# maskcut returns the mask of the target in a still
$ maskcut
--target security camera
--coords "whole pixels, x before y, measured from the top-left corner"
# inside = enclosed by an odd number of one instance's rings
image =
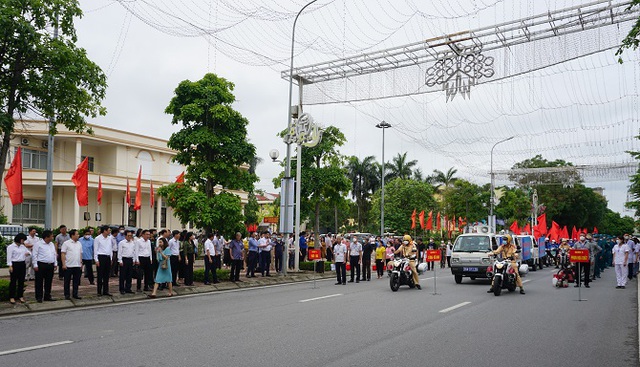
[[[275,149],[272,149],[269,153],[270,158],[274,161],[276,161],[278,159],[279,155],[279,151]]]

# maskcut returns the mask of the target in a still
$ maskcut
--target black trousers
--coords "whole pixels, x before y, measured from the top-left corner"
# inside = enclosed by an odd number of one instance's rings
[[[427,262],[427,270],[430,270],[435,269],[435,262],[431,261],[432,262]]]
[[[376,259],[376,268],[377,274],[380,278],[381,277],[384,275],[384,260],[380,259]]]
[[[240,272],[243,264],[243,260],[239,259],[232,259],[231,262],[231,267],[230,280],[232,281],[236,281],[240,280]]]
[[[65,271],[61,268],[63,267],[61,266],[59,267],[58,268],[58,274],[59,280],[63,280],[65,275]],[[61,248],[58,248],[57,251],[57,260],[58,264],[62,264],[61,253]]]
[[[183,257],[184,265],[183,271],[184,279],[184,284],[187,285],[193,285],[193,276],[194,266],[195,254],[188,254]],[[187,265],[187,261],[188,259],[188,263]]]
[[[25,260],[20,262],[13,262],[12,264],[13,270],[10,275],[9,298],[22,298],[24,294],[24,285],[26,270],[26,264]]]
[[[304,262],[306,258],[307,250],[306,248],[300,248],[300,251],[299,262]]]
[[[64,272],[64,297],[69,299],[70,295],[70,291],[71,283],[73,284],[72,293],[73,297],[78,297],[78,290],[80,283],[82,272],[82,267],[68,267]]]
[[[628,275],[627,276],[629,280],[632,280],[634,272],[634,263],[631,263],[627,264]]]
[[[222,264],[221,255],[217,255],[212,257],[214,258],[213,259],[214,269],[222,269]]]
[[[276,252],[274,258],[274,264],[276,272],[279,273],[282,271],[282,258],[283,254],[281,251],[280,253]]]
[[[177,283],[177,278],[179,267],[179,256],[177,255],[171,255],[170,257],[170,261],[172,276],[172,281],[174,285]]]
[[[136,282],[137,289],[140,290],[142,285],[142,278],[144,278],[144,289],[150,289],[154,283],[153,276],[153,270],[152,266],[151,257],[139,257],[139,269],[140,273]]]
[[[269,251],[264,251],[260,252],[260,262],[261,272],[262,276],[265,276],[265,271],[267,276],[269,276],[271,260],[271,252]]]
[[[370,256],[366,256],[363,258],[362,265],[362,279],[365,280],[370,280],[371,278],[371,261]]]
[[[48,263],[38,262],[37,264],[38,270],[35,274],[35,292],[36,300],[51,299],[51,292],[52,282],[54,274],[54,263]]]
[[[217,271],[216,257],[214,256],[211,257],[211,261],[209,260],[209,256],[205,256],[204,259],[205,265],[204,278],[204,282],[205,284],[209,283],[209,273],[212,273],[213,282],[216,283],[218,282]],[[219,262],[220,258],[221,257],[217,256],[218,260]]]
[[[98,295],[109,294],[109,282],[111,263],[111,257],[108,255],[98,255],[98,261],[100,265],[97,269],[97,291]]]
[[[133,271],[133,258],[122,258],[122,265],[120,266],[119,281],[119,289],[120,293],[127,292],[131,292]]]
[[[360,277],[361,271],[359,262],[360,257],[358,256],[350,256],[350,281],[354,281],[354,271],[356,274],[356,279],[360,279]]]
[[[581,277],[582,277],[581,273],[584,274],[584,283],[585,285],[589,285],[590,279],[590,263],[588,262],[586,263],[578,263],[575,268],[578,273],[576,276],[576,284],[579,285],[581,284]]]
[[[93,264],[93,260],[82,260],[84,268],[85,277],[88,278],[89,281],[92,285],[94,282]]]
[[[337,281],[339,283],[345,284],[346,282],[346,264],[343,262],[336,262],[335,265]]]
[[[255,251],[249,251],[247,254],[247,270],[246,275],[247,277],[251,276],[251,277],[255,276],[255,271],[258,261],[259,253]]]
[[[111,270],[110,276],[118,276],[119,269],[118,258],[118,253],[117,251],[113,251],[112,254],[111,266],[110,270]]]

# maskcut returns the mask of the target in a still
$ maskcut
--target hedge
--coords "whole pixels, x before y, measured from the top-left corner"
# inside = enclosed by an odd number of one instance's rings
[[[0,301],[8,301],[9,299],[9,289],[10,281],[5,279],[0,279]]]
[[[216,273],[217,273],[218,280],[223,281],[228,281],[230,278],[230,270],[228,269],[217,269]],[[194,270],[194,281],[203,282],[204,282],[204,269],[201,268],[199,269]],[[210,281],[212,281],[212,276],[210,273]]]
[[[315,268],[314,265],[315,262],[311,261],[306,261],[308,262],[300,262],[299,265],[299,269],[301,270],[310,271],[314,271]],[[331,262],[325,261],[324,264],[324,270],[327,271],[331,271]]]

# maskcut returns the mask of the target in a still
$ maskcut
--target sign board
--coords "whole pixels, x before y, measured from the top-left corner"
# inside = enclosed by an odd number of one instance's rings
[[[531,237],[528,236],[518,237],[520,243],[522,254],[522,259],[523,261],[527,261],[531,259],[532,255],[532,242]]]
[[[308,252],[308,258],[310,261],[317,260],[321,260],[321,251],[318,249],[309,249]]]
[[[585,249],[571,249],[569,252],[570,260],[571,262],[582,263],[586,263],[590,262],[589,254],[589,250]]]
[[[263,219],[263,223],[275,224],[279,222],[279,217],[264,217]]]
[[[429,262],[437,262],[441,261],[441,254],[440,250],[427,250],[426,261]]]
[[[539,258],[546,256],[546,244],[545,239],[547,239],[543,236],[538,239],[539,253]]]

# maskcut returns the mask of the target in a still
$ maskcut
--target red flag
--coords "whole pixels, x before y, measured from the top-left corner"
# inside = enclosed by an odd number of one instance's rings
[[[523,232],[527,234],[529,234],[531,232],[531,228],[529,223],[527,223],[527,225],[523,228]]]
[[[560,237],[562,238],[569,239],[569,234],[567,226],[563,226],[562,229],[561,235]]]
[[[100,175],[99,180],[97,196],[97,201],[100,206],[102,203],[102,197],[103,193],[102,188],[101,176]]]
[[[463,228],[465,224],[462,218],[460,216],[458,219],[459,229]]]
[[[541,214],[543,215],[538,216],[537,220],[538,222],[536,230],[539,236],[543,236],[547,234],[547,232],[546,213]]]
[[[183,171],[180,175],[176,176],[176,180],[175,183],[184,183],[184,178],[185,172]]]
[[[79,206],[88,206],[88,157],[87,156],[78,166],[71,179],[76,187],[76,193],[77,199]]]
[[[23,194],[22,175],[21,148],[22,147],[18,147],[16,154],[4,179],[5,185],[9,195],[12,205],[16,205],[22,203],[24,200]]]
[[[150,181],[150,207],[152,208],[154,207],[154,203],[155,199],[154,190],[152,181]]]
[[[520,229],[519,228],[517,220],[515,220],[511,225],[509,228],[511,232],[513,232],[515,234],[519,234]]]
[[[136,194],[134,208],[136,211],[141,209],[142,202],[141,181],[141,172],[142,168],[140,165],[139,170],[139,172],[136,183]]]
[[[438,212],[436,218],[436,228],[438,231],[441,230],[441,216],[440,212]]]
[[[572,229],[571,236],[572,239],[576,240],[578,237],[578,233],[576,228],[575,225],[574,225]]]
[[[428,230],[433,230],[433,211],[430,211],[428,217],[427,222],[425,228]]]
[[[130,187],[128,178],[127,177],[127,182],[125,198],[127,206],[130,206],[131,202],[130,197]]]
[[[416,225],[416,210],[415,208],[411,216],[411,220],[412,224],[411,225],[411,229],[415,229]]]
[[[424,220],[424,210],[420,212],[419,217],[419,222],[422,230],[423,229],[425,228]]]
[[[593,233],[594,234],[598,234],[599,233],[597,227],[594,226]]]
[[[554,240],[558,241],[561,235],[561,231],[562,231],[559,225],[554,221],[552,221],[551,229],[550,229],[548,233],[548,237],[552,240]]]

